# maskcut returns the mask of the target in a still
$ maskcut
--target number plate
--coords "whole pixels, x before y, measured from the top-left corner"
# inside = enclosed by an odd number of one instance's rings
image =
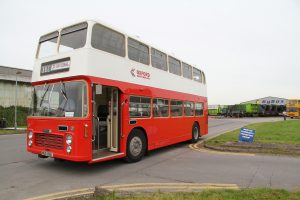
[[[53,157],[53,153],[51,152],[46,151],[42,151],[41,154],[48,157]]]

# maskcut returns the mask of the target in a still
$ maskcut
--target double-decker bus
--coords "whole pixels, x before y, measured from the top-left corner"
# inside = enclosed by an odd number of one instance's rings
[[[32,78],[33,92],[32,115],[28,117],[27,142],[27,151],[36,154],[42,158],[50,157],[59,160],[66,160],[92,163],[119,158],[124,158],[129,162],[140,161],[147,151],[184,141],[190,140],[196,143],[199,137],[208,133],[208,118],[206,90],[206,79],[203,71],[183,61],[137,39],[96,21],[85,21],[56,30],[40,37],[36,57]]]
[[[287,103],[287,116],[291,118],[298,117],[300,116],[300,99],[289,99]]]

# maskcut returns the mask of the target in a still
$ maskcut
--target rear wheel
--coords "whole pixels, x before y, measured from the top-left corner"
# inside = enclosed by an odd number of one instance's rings
[[[138,129],[134,129],[130,134],[127,140],[127,144],[126,155],[125,161],[130,162],[128,163],[140,161],[143,157],[145,155],[146,149],[146,139],[144,134],[143,131],[142,131]]]
[[[192,143],[196,143],[198,141],[199,137],[199,131],[200,133],[199,128],[199,127],[197,123],[194,123],[193,127],[192,128],[192,137],[191,141]]]

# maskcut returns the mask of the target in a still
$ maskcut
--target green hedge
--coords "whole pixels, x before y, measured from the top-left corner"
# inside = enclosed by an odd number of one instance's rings
[[[15,108],[14,106],[6,107],[4,107],[0,106],[0,118],[5,118],[7,122],[7,124],[6,122],[7,127],[12,127],[14,126]],[[27,117],[30,113],[30,108],[27,107],[17,106],[17,125],[20,126],[27,126]]]

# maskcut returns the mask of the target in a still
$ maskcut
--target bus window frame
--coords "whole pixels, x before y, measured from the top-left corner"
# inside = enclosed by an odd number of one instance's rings
[[[91,48],[92,48],[99,51],[111,54],[112,55],[113,55],[124,58],[128,58],[127,42],[127,38],[126,35],[120,32],[108,27],[104,25],[99,23],[96,23],[92,25],[90,29],[90,42]],[[109,30],[118,34],[122,35],[122,36],[124,40],[124,55],[120,55],[110,52],[100,49],[95,47],[92,42],[94,26],[95,27],[97,26],[101,26],[107,29],[108,30]]]
[[[65,27],[62,28],[48,33],[41,36],[38,43],[38,47],[36,51],[35,58],[37,59],[41,59],[56,55],[59,53],[60,53],[59,51],[61,40],[62,33],[61,33],[64,29],[72,27],[78,25],[86,23],[86,29],[87,29],[85,41],[84,45],[82,47],[75,49],[71,50],[73,51],[87,47],[88,44],[91,43],[90,40],[91,35],[89,32],[90,26],[88,22],[87,21],[83,21],[83,22],[78,23]],[[54,54],[46,56],[40,57],[39,58],[41,44],[40,39],[45,36],[52,34],[54,33],[58,33],[56,45],[56,50]],[[69,51],[64,51],[65,52],[61,52],[62,53],[65,53]],[[80,29],[78,30],[82,30],[84,29]],[[77,31],[72,31],[75,32]],[[69,34],[68,32],[67,34]]]
[[[183,102],[185,101],[181,100],[175,99],[170,99],[169,105],[170,104],[170,110],[169,108],[170,114],[170,118],[179,118],[182,117],[180,118],[184,117],[184,109]],[[174,101],[178,101],[182,102],[182,107],[181,105],[182,109],[182,114],[177,116],[172,116],[172,111],[171,113],[172,108],[171,107],[172,107],[171,102]]]
[[[73,120],[71,119],[80,120],[85,120],[89,119],[90,115],[90,111],[91,111],[89,99],[90,97],[90,86],[87,80],[83,79],[75,79],[77,80],[73,80],[63,81],[66,82],[80,82],[80,81],[85,83],[86,85],[87,105],[87,109],[86,116],[80,117],[66,117],[48,116],[33,116],[31,112],[30,115],[27,117],[34,118],[46,118],[55,119],[55,118],[67,120]],[[50,82],[47,84],[56,84],[60,82],[55,81],[54,82]],[[44,85],[44,83],[42,84],[35,85],[32,87]],[[33,100],[32,103],[30,104],[33,104]],[[33,109],[32,107],[31,109]]]
[[[181,76],[183,77],[182,72],[182,61],[172,56],[168,55],[168,68],[169,70],[168,71],[169,73],[174,75]],[[177,74],[170,71],[171,67],[170,69],[170,61],[171,63],[170,58],[172,61],[172,58],[175,62],[178,61],[179,63],[180,74]]]
[[[42,43],[45,42],[46,42],[53,39],[57,37],[56,48],[55,47],[55,52],[54,54],[42,57],[40,58],[44,58],[55,55],[58,53],[58,46],[60,45],[58,45],[60,41],[60,30],[55,30],[57,31],[53,31],[49,33],[42,35],[39,40],[37,50],[35,56],[36,59],[40,59],[39,57],[41,46]],[[47,40],[42,41],[42,42],[40,41],[42,37],[44,37],[48,35],[55,34],[53,33],[57,33],[57,36],[55,37],[53,37]]]
[[[152,109],[152,118],[155,119],[166,118],[170,118],[170,113],[171,115],[170,110],[170,99],[168,98],[157,97],[153,97],[152,100],[152,107],[151,105]],[[154,116],[154,112],[153,105],[154,99],[157,99],[168,100],[168,115],[169,116],[161,117]]]
[[[77,50],[78,49],[79,49],[83,48],[87,46],[88,38],[89,37],[90,37],[89,31],[89,27],[90,27],[88,23],[89,22],[83,21],[85,22],[82,22],[69,26],[63,28],[59,30],[59,35],[58,42],[57,53],[64,53]],[[62,36],[70,34],[76,32],[84,30],[86,29],[85,41],[83,46],[79,48],[73,49],[69,51],[64,51],[60,52],[59,50],[61,46],[61,42]],[[86,27],[75,30],[70,31],[66,33],[62,33],[64,30],[69,28],[79,26],[77,25],[81,25],[84,24],[86,25]]]
[[[203,117],[204,115],[204,103],[202,102],[196,102],[194,103],[195,107],[194,109],[195,117]],[[202,104],[202,115],[196,115],[196,104]]]
[[[126,44],[124,44],[128,46],[126,46],[127,52],[126,51],[127,55],[127,58],[132,61],[142,64],[149,66],[150,64],[152,67],[151,62],[151,57],[150,50],[151,50],[150,46],[142,42],[131,37],[127,37],[126,40]],[[129,44],[129,40],[132,40],[134,42],[138,43],[138,44],[143,46],[147,48],[148,50],[148,59],[147,61],[149,62],[145,63],[141,62],[140,60],[138,61],[133,59],[129,57],[129,47],[137,49],[138,51],[141,49],[138,49],[133,46]]]
[[[135,119],[150,119],[154,118],[152,116],[152,98],[148,96],[134,95],[129,95],[128,106],[128,116],[130,120]],[[130,98],[132,97],[147,98],[151,99],[150,100],[150,115],[146,117],[131,117],[130,114]]]
[[[187,117],[195,117],[195,102],[194,101],[190,101],[187,100],[183,101],[183,106],[184,110],[183,113],[184,115],[182,116]],[[184,105],[186,102],[194,104],[193,105],[193,115],[188,116],[188,115],[185,114],[185,105]]]

